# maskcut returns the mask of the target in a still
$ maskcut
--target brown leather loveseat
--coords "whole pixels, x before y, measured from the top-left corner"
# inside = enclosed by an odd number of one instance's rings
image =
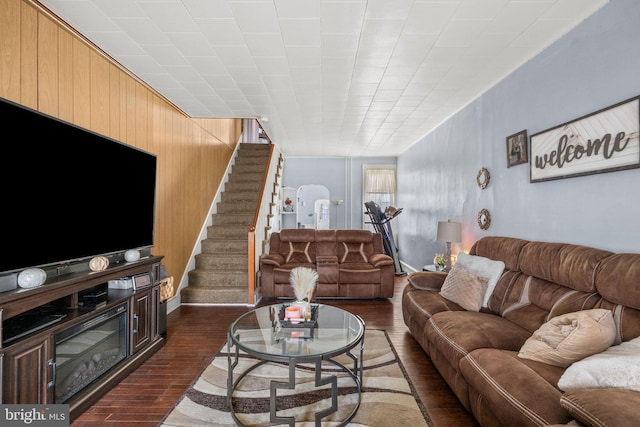
[[[284,229],[279,232],[273,232],[270,237],[269,251],[260,257],[260,291],[263,298],[290,298],[294,296],[289,280],[291,269],[301,266],[316,269],[319,276],[314,294],[314,298],[392,298],[394,291],[394,270],[393,259],[383,252],[382,235],[365,230],[326,230],[304,229]]]
[[[477,311],[466,310],[440,293],[446,278],[446,273],[417,272],[410,275],[408,284],[403,291],[402,308],[405,323],[460,401],[482,426],[537,426],[552,425],[609,426],[631,426],[640,424],[640,274],[640,254],[621,254],[572,244],[539,242],[494,236],[482,238],[472,246],[469,255],[505,263],[487,303]],[[558,319],[569,319],[592,312],[604,313],[602,319],[609,318],[610,344],[590,356],[579,355],[564,367],[549,356],[556,356],[555,351],[527,353],[525,343],[563,351],[580,351],[579,338],[590,342],[605,329],[601,323],[580,338],[580,331],[586,324],[583,320],[557,324],[561,339],[545,334]]]

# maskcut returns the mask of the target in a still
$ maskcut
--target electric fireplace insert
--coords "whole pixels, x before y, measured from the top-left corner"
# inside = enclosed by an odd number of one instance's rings
[[[64,403],[127,357],[127,304],[123,303],[86,321],[56,333],[54,337],[55,355],[53,384],[55,388],[55,403]]]

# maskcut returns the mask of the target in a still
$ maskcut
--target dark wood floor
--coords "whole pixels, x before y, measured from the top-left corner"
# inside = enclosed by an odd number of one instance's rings
[[[164,347],[72,423],[72,427],[113,425],[122,426],[157,426],[225,342],[228,328],[231,322],[251,308],[240,306],[181,306],[169,314],[167,337]],[[401,294],[406,282],[406,277],[396,277],[396,294],[391,300],[375,301],[360,300],[354,301],[341,300],[321,301],[327,304],[338,306],[362,317],[368,329],[382,329],[386,330],[423,403],[427,409],[435,427],[478,427],[477,423],[460,404],[437,372],[424,352],[409,333],[402,319],[401,304]]]

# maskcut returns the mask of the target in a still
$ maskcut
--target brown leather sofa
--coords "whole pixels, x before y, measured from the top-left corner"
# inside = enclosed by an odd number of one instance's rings
[[[260,257],[260,292],[263,298],[290,298],[294,296],[289,277],[292,269],[301,266],[316,269],[319,276],[314,294],[314,298],[391,298],[394,292],[394,270],[393,259],[383,252],[382,235],[365,230],[326,230],[304,229],[284,229],[279,232],[273,232],[270,237],[269,251]]]
[[[557,385],[566,368],[520,357],[519,351],[527,339],[544,323],[555,316],[593,308],[612,310],[617,336],[613,346],[640,336],[640,254],[615,254],[607,251],[571,244],[537,242],[505,237],[483,237],[472,246],[470,254],[505,262],[505,268],[487,304],[477,312],[464,310],[458,305],[442,297],[439,292],[447,273],[416,272],[410,275],[402,297],[403,318],[411,333],[420,344],[462,404],[482,426],[541,426],[545,425],[630,426],[640,424],[640,392],[626,388],[610,387],[577,388],[563,392]]]

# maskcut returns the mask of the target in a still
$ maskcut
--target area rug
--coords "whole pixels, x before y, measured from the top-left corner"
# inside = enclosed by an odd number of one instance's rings
[[[415,391],[385,331],[379,330],[366,330],[365,334],[363,364],[364,376],[360,407],[348,425],[365,427],[394,426],[428,427],[432,426],[424,407],[415,396]],[[226,398],[228,361],[225,345],[185,393],[170,413],[166,416],[161,425],[168,427],[219,426],[236,426],[229,411]],[[272,379],[284,381],[288,380],[288,369],[286,365],[275,363],[267,363],[255,369],[241,381],[234,394],[233,402],[237,418],[246,426],[269,426],[269,384]],[[301,365],[296,374],[297,385],[294,390],[278,390],[278,416],[295,416],[297,426],[315,426],[313,413],[331,405],[330,389],[322,387],[315,389],[313,367]],[[329,363],[326,368],[334,370],[330,373],[338,376],[339,410],[321,421],[323,426],[337,426],[353,411],[357,401],[357,390],[353,380],[345,373]],[[234,372],[238,373],[259,362],[256,358],[241,353],[241,359]],[[335,359],[345,366],[353,368],[353,362],[345,355]]]

